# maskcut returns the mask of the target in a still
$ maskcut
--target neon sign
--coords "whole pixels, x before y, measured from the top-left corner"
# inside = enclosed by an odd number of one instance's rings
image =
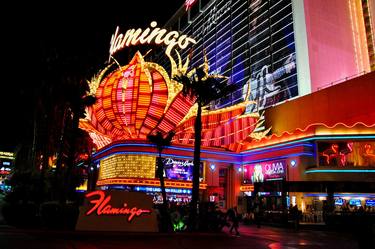
[[[117,26],[114,34],[112,35],[110,43],[110,57],[118,51],[126,47],[133,45],[154,43],[158,45],[164,43],[167,47],[165,54],[169,55],[172,49],[177,45],[180,49],[184,49],[191,43],[196,45],[196,41],[186,35],[181,35],[176,31],[171,31],[169,32],[165,29],[161,29],[157,27],[157,22],[153,21],[150,25],[151,28],[147,28],[143,31],[141,28],[135,29],[130,29],[123,33],[119,33],[119,27]]]
[[[185,0],[185,10],[187,10],[191,8],[196,2],[198,0]]]
[[[187,160],[179,160],[171,158],[166,158],[162,161],[164,162],[165,172],[165,176],[167,179],[176,180],[181,180],[190,181],[192,180],[193,170],[193,161]],[[200,167],[200,174],[202,177],[203,173],[203,165],[201,162]],[[201,181],[204,179],[202,178],[199,180]]]
[[[133,207],[128,207],[128,205],[125,201],[122,206],[123,207],[113,207],[109,203],[111,199],[111,195],[106,196],[104,192],[104,191],[99,190],[86,194],[86,198],[94,197],[93,196],[98,198],[91,200],[90,199],[90,203],[95,205],[90,209],[90,210],[86,212],[86,215],[89,215],[96,211],[97,216],[106,215],[123,215],[128,216],[127,221],[131,222],[134,217],[138,217],[142,215],[143,214],[147,214],[151,213],[151,209],[141,209],[135,206]]]

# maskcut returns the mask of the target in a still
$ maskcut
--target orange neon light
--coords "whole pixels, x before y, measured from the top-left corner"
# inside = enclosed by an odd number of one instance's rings
[[[118,208],[113,207],[109,203],[111,199],[111,195],[105,196],[104,192],[100,190],[96,190],[98,191],[91,192],[87,194],[86,193],[86,198],[95,197],[98,199],[94,199],[90,200],[90,203],[95,205],[89,210],[86,213],[87,216],[91,214],[96,211],[97,216],[106,215],[123,215],[128,216],[127,221],[131,222],[134,217],[138,217],[142,215],[143,214],[150,214],[152,210],[148,209],[141,209],[137,207],[128,207],[128,203],[124,202],[122,207],[118,207]]]
[[[292,132],[284,131],[279,134],[273,134],[269,136],[263,138],[259,141],[244,142],[243,147],[239,150],[247,150],[271,145],[295,140],[303,138],[311,137],[317,135],[337,135],[364,134],[375,133],[375,124],[369,125],[362,122],[356,122],[350,125],[340,122],[330,126],[323,123],[314,123],[309,125],[304,128],[297,128]],[[355,131],[351,131],[346,129],[352,129],[356,127]],[[339,126],[345,127],[341,131],[339,128]],[[325,128],[331,130],[329,131],[320,128],[322,127]],[[364,126],[357,129],[356,126]],[[335,132],[336,128],[339,131]],[[370,131],[366,129],[371,129]]]
[[[372,145],[370,144],[365,144],[364,148],[365,150],[365,151],[364,155],[368,157],[375,158],[375,155],[372,149]]]
[[[255,191],[254,190],[254,185],[243,185],[241,186],[240,187],[240,191],[245,192]]]
[[[155,63],[146,62],[138,51],[128,65],[120,67],[96,83],[96,94],[97,102],[87,110],[86,119],[81,121],[80,127],[88,132],[99,149],[111,142],[122,140],[147,140],[147,136],[159,131],[165,134],[172,131],[176,134],[171,142],[179,144],[194,144],[194,130],[195,116],[194,107],[196,100],[196,96],[185,96],[182,92],[183,86],[169,77],[164,68]],[[243,102],[237,105],[213,111],[204,111],[202,117],[202,146],[209,147],[220,147],[239,142],[247,138],[254,130],[259,117],[243,115],[247,102]],[[176,74],[176,67],[172,72],[171,77]],[[185,63],[184,68],[185,72],[189,65]]]
[[[153,186],[160,186],[160,181],[156,179],[152,179],[132,178],[109,178],[111,179],[107,179],[99,180],[97,182],[97,186],[110,185],[124,184],[125,185],[132,185]],[[192,182],[180,181],[165,180],[165,186],[167,187],[182,188],[191,189],[192,187]],[[204,183],[200,183],[200,189],[206,189],[208,184]]]

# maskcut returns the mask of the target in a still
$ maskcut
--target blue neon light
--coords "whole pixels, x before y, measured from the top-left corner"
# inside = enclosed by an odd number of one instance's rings
[[[161,188],[159,187],[154,187],[140,186],[136,186],[135,185],[134,190],[142,192],[161,192]],[[186,194],[191,194],[192,192],[192,190],[190,189],[183,189],[171,188],[167,188],[165,189],[166,193]]]
[[[349,169],[345,170],[345,169],[340,170],[332,169],[315,169],[311,170],[307,170],[306,169],[305,174],[314,173],[375,173],[375,169]]]
[[[251,164],[263,162],[270,161],[278,160],[283,159],[285,159],[289,157],[306,156],[314,156],[314,154],[312,153],[303,152],[301,153],[297,153],[285,155],[277,157],[263,159],[250,161],[243,162],[243,164]]]
[[[158,156],[158,153],[150,152],[115,152],[111,154],[104,157],[99,158],[94,161],[96,163],[110,156],[115,155],[123,154],[128,155],[153,155]],[[201,157],[201,159],[202,161],[206,161],[219,162],[236,164],[240,165],[241,163],[242,162],[237,162],[225,160],[222,160],[213,158],[209,158]],[[162,153],[164,154],[160,154],[164,157],[170,157],[177,158],[193,160],[193,157],[185,156],[181,156],[172,154],[168,154]]]
[[[302,143],[300,144],[295,144],[293,145],[280,148],[275,148],[267,149],[261,148],[263,149],[256,149],[249,151],[245,152],[248,154],[244,154],[244,152],[240,152],[246,156],[261,154],[269,152],[282,150],[287,149],[303,146],[306,147],[312,147],[314,146],[310,143]]]
[[[358,136],[354,135],[350,135],[346,136],[320,136],[305,138],[288,142],[283,143],[274,145],[267,146],[260,148],[253,149],[246,151],[241,152],[241,154],[250,153],[256,151],[262,151],[268,149],[280,147],[287,145],[290,145],[303,142],[306,142],[318,140],[327,140],[331,139],[335,140],[354,139],[375,139],[375,135]]]
[[[375,198],[375,194],[359,193],[334,193],[333,197],[341,197],[339,198],[346,197],[352,197],[357,198],[361,197],[368,198]],[[326,193],[307,193],[309,194],[304,194],[305,197],[328,197],[328,194]]]
[[[116,144],[112,145],[109,147],[94,154],[94,156],[97,156],[113,148],[120,147],[156,147],[155,145],[151,144],[131,144],[119,143],[121,144]],[[230,156],[240,157],[242,156],[238,154],[233,152],[215,152],[208,150],[204,150],[204,149],[200,151],[202,152],[212,154]],[[195,150],[192,148],[183,148],[172,146],[168,146],[164,148],[171,149],[182,151],[187,151],[192,152]]]

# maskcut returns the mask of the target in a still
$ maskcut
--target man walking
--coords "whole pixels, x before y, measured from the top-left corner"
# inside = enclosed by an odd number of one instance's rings
[[[237,210],[237,207],[235,206],[227,211],[227,214],[230,220],[231,221],[232,221],[231,227],[230,227],[229,231],[232,235],[233,228],[235,230],[236,234],[236,236],[239,236],[240,234],[238,230],[239,226],[239,218]]]

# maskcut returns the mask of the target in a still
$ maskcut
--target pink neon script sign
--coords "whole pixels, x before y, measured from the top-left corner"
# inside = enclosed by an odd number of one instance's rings
[[[95,205],[90,209],[90,210],[86,212],[86,215],[90,215],[92,213],[96,211],[97,216],[106,215],[124,215],[129,217],[127,219],[129,223],[134,217],[138,217],[144,213],[148,214],[152,211],[148,209],[141,209],[137,207],[128,207],[127,203],[124,202],[122,207],[113,207],[109,203],[111,199],[111,195],[105,196],[105,192],[99,190],[86,194],[86,198],[94,197],[98,197],[90,201],[90,203]]]

